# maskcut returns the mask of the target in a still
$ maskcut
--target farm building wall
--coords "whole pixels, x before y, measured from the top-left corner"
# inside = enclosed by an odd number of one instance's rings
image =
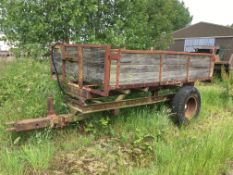
[[[217,38],[216,41],[216,46],[219,46],[222,53],[221,52],[222,56],[222,59],[225,61],[229,61],[230,58],[233,53],[233,37],[231,38]]]
[[[183,52],[184,50],[184,46],[185,40],[184,39],[180,39],[178,40],[174,40],[172,44],[171,45],[170,49],[169,50],[175,51],[179,51]]]
[[[233,37],[231,38],[216,38],[215,41],[215,46],[219,46],[221,51],[220,50],[220,55],[223,61],[229,61],[230,58],[233,53]],[[182,51],[182,52],[184,51],[185,43],[185,39],[176,39],[176,41],[175,39],[171,45],[169,50],[176,51]]]
[[[181,29],[173,33],[173,41],[170,46],[169,50],[176,51],[185,51],[185,44],[188,38],[189,39],[204,40],[212,39],[215,41],[211,44],[215,44],[213,45],[216,46],[220,47],[220,56],[223,61],[229,61],[230,58],[233,53],[233,28],[207,23],[201,22],[191,26]]]

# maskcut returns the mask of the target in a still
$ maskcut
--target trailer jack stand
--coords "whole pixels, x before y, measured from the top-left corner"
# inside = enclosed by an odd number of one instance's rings
[[[48,113],[46,117],[42,117],[33,119],[27,119],[16,122],[10,122],[5,124],[9,127],[5,130],[9,131],[13,131],[17,132],[34,130],[44,128],[62,128],[68,125],[73,121],[73,115],[71,114],[60,115],[56,115],[54,109],[54,101],[53,97],[49,97],[48,100]]]

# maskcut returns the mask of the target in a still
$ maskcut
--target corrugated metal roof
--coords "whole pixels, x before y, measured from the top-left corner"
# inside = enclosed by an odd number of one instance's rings
[[[233,37],[233,29],[232,27],[228,27],[215,24],[208,23],[204,22],[200,22],[200,23],[195,24],[179,30],[175,32],[174,31],[173,37],[176,38],[187,38],[204,37],[217,37],[215,38],[224,37]]]

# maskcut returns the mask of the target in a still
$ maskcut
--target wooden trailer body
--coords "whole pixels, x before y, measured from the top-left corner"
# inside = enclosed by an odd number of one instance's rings
[[[125,89],[149,87],[153,87],[167,85],[188,84],[197,81],[208,81],[212,79],[213,73],[214,61],[215,57],[210,54],[188,53],[164,51],[152,51],[116,49],[111,49],[111,46],[105,45],[59,44],[61,45],[56,45],[52,51],[52,55],[54,63],[51,67],[52,74],[55,74],[54,65],[57,69],[57,72],[60,76],[62,82],[69,82],[68,86],[72,89],[76,88],[79,91],[85,91],[89,93],[102,95],[103,96],[108,96],[110,90]],[[75,94],[72,90],[73,96]],[[82,96],[86,94],[83,92]],[[75,95],[81,95],[79,93]],[[86,96],[85,98],[90,98]]]

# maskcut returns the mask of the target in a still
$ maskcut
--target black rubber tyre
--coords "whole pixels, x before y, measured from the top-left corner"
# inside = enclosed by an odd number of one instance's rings
[[[200,112],[201,104],[201,99],[199,91],[194,87],[192,86],[185,86],[181,88],[180,88],[173,99],[172,103],[172,107],[173,111],[176,115],[178,120],[178,123],[181,125],[186,125],[190,123],[194,118],[197,118]]]

